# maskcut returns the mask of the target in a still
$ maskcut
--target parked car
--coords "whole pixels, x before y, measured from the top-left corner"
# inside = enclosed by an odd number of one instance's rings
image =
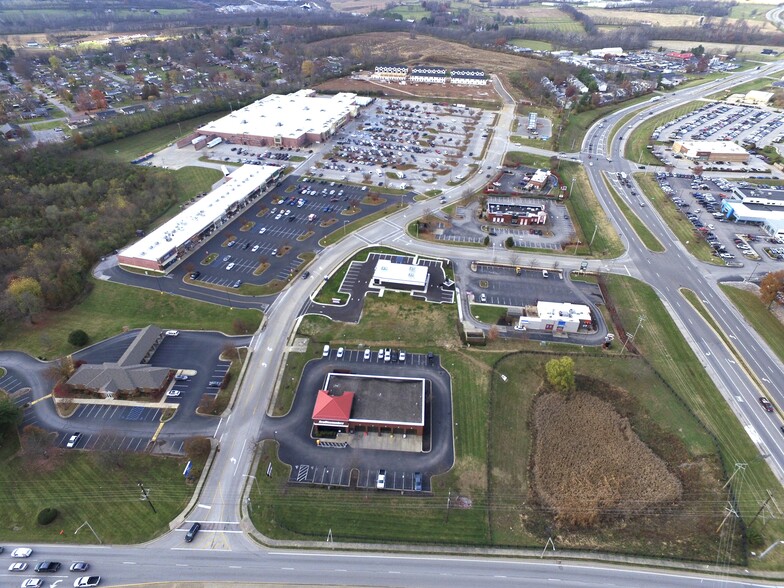
[[[209,387],[221,387],[222,383],[221,381],[209,381],[208,386]]]
[[[22,588],[41,588],[43,585],[43,581],[39,578],[28,578],[23,581],[21,585]]]
[[[199,278],[201,274],[201,272],[197,271],[195,271],[190,274],[190,279],[195,280]]]
[[[376,488],[379,489],[384,489],[385,485],[386,474],[386,470],[382,469],[381,469],[377,477]]]
[[[328,357],[330,352],[330,346],[327,344],[325,344],[323,348],[322,355],[322,357]]]
[[[175,337],[179,335],[179,331],[177,330],[168,330],[164,332],[166,336],[171,336]]]
[[[30,557],[33,551],[31,548],[17,548],[11,553],[11,557],[16,558],[25,558]]]
[[[365,349],[363,356],[363,360],[366,360],[364,361],[370,360],[371,356],[371,351],[368,347],[367,349]]]
[[[237,280],[232,284],[232,288],[238,289],[242,285],[242,281],[241,280]]]
[[[167,397],[180,397],[181,395],[181,391],[172,389],[167,392]]]
[[[422,474],[419,472],[415,472],[414,475],[414,490],[418,492],[423,490],[422,489]]]
[[[82,434],[78,432],[74,432],[70,437],[67,443],[66,447],[69,448],[74,448],[79,442],[81,440]],[[13,556],[16,557],[21,557],[19,556]]]
[[[174,379],[178,381],[187,381],[189,378],[189,376],[182,374],[179,374],[175,375]]]
[[[406,353],[404,350],[400,350],[398,358],[398,361],[403,362],[405,361],[406,357]]]
[[[339,347],[337,351],[337,357],[338,359],[343,358],[344,353],[344,349],[343,347]]]

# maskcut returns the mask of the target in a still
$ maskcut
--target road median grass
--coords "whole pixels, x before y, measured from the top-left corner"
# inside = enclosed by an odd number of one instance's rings
[[[558,147],[559,151],[569,151],[580,150],[586,133],[588,128],[602,118],[613,112],[636,104],[640,104],[650,99],[650,95],[644,95],[619,103],[591,109],[574,114],[570,114],[560,139]],[[552,134],[556,134],[555,127]],[[557,124],[555,120],[553,125]]]
[[[78,350],[67,342],[68,334],[77,329],[85,330],[93,343],[118,334],[127,328],[138,328],[153,324],[168,328],[176,328],[184,330],[215,330],[231,334],[239,324],[251,332],[257,329],[263,315],[259,311],[247,309],[233,309],[163,293],[100,280],[91,280],[91,291],[81,302],[69,310],[60,312],[46,312],[35,316],[36,323],[21,325],[15,330],[3,334],[3,347],[27,352],[33,356],[44,356],[50,358],[63,356]]]
[[[603,179],[609,192],[616,204],[623,214],[629,224],[647,249],[654,252],[662,252],[666,249],[657,238],[651,232],[644,223],[622,199],[614,188],[605,174],[603,174]]]
[[[762,302],[754,291],[739,288],[730,283],[720,284],[721,289],[728,297],[745,318],[779,358],[784,363],[784,326]]]
[[[662,163],[647,147],[651,143],[651,135],[656,128],[681,116],[697,109],[705,104],[704,102],[696,101],[668,110],[661,114],[648,118],[633,130],[626,139],[624,155],[627,160],[645,165],[662,165]],[[616,126],[616,133],[624,131],[620,124]]]
[[[360,219],[346,223],[342,226],[320,240],[319,243],[322,247],[327,247],[336,243],[352,232],[356,231],[383,218],[403,209],[400,205],[394,204]]]
[[[678,239],[691,254],[699,260],[719,265],[722,263],[720,259],[712,255],[712,250],[705,240],[697,233],[694,227],[680,210],[665,194],[661,189],[653,175],[648,173],[635,173],[634,177],[640,187],[662,218]]]
[[[24,454],[5,461],[0,469],[0,486],[11,490],[4,494],[3,523],[0,527],[0,539],[5,543],[41,542],[55,545],[99,543],[94,534],[83,524],[88,521],[103,544],[128,544],[148,541],[168,531],[168,525],[186,505],[193,491],[181,474],[186,460],[126,452],[90,452],[50,449],[47,458],[28,458]],[[36,518],[37,513],[46,507],[58,509],[59,516],[48,526],[37,525]],[[149,503],[140,499],[139,480],[143,483],[157,512],[153,512]],[[204,464],[194,464],[194,470],[202,468]]]

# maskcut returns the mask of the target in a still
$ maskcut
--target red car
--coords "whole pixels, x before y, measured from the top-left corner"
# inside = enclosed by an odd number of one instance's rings
[[[765,411],[769,412],[773,412],[774,411],[774,407],[766,397],[759,397],[759,401]]]

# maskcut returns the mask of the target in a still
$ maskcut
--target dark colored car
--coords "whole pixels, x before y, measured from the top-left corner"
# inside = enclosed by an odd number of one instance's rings
[[[195,271],[190,274],[190,279],[194,280],[198,279],[201,275],[201,272],[197,271]]]
[[[49,561],[45,561],[37,564],[35,570],[36,572],[43,573],[45,572],[52,573],[58,572],[62,564],[59,562]]]
[[[430,365],[434,365],[434,356],[433,352],[428,352],[427,356],[428,364]]]
[[[310,274],[310,272],[309,271],[305,271],[302,276],[302,279],[306,279],[309,278]]]
[[[763,396],[764,397],[759,397],[759,401],[765,411],[769,412],[773,412],[774,411],[774,407],[773,406],[767,398]]]
[[[221,387],[222,383],[221,381],[210,381],[208,384],[209,387]]]
[[[201,527],[201,523],[195,522],[186,534],[185,539],[186,542],[192,542],[196,535],[199,531]]]

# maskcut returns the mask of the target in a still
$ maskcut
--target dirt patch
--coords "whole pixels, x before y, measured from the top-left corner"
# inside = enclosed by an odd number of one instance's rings
[[[547,393],[537,398],[534,408],[534,422],[536,433],[534,452],[533,486],[544,503],[555,511],[557,520],[571,525],[590,526],[609,516],[626,516],[643,512],[651,507],[676,502],[682,494],[682,486],[678,478],[669,472],[664,461],[639,439],[627,419],[618,414],[611,404],[584,393],[578,393],[568,397],[555,393]]]

